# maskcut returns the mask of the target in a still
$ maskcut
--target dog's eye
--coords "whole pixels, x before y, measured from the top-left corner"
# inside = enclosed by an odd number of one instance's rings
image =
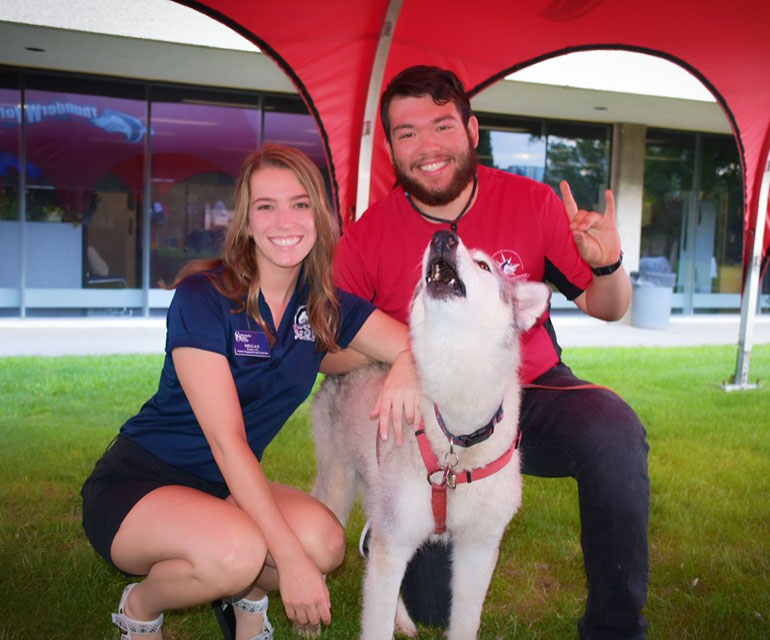
[[[481,269],[491,272],[491,268],[490,267],[485,261],[479,260],[478,259],[477,263]]]

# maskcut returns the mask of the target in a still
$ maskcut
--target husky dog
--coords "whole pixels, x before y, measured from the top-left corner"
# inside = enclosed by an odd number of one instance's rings
[[[421,281],[416,288],[410,311],[411,346],[420,382],[423,424],[404,428],[404,446],[396,446],[394,437],[378,442],[376,423],[368,418],[387,371],[383,366],[368,366],[339,378],[327,377],[315,397],[312,413],[318,470],[313,493],[345,523],[359,487],[364,491],[364,507],[371,524],[368,561],[364,583],[361,639],[391,639],[395,630],[414,636],[417,630],[399,600],[399,589],[408,561],[426,539],[453,541],[451,605],[448,640],[476,638],[483,602],[497,558],[499,544],[505,528],[520,504],[521,482],[518,450],[519,380],[519,334],[531,327],[546,308],[550,292],[544,284],[508,280],[485,253],[467,249],[453,232],[439,231],[434,234],[424,254]]]

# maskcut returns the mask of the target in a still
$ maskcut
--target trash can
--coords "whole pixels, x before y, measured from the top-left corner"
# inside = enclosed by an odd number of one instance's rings
[[[631,272],[632,292],[631,324],[635,327],[653,329],[666,329],[669,324],[673,290],[677,275],[672,271],[669,261],[664,257],[645,257],[640,259],[640,267],[638,272]]]

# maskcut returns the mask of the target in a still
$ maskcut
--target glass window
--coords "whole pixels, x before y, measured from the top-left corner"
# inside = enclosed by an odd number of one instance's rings
[[[609,182],[609,159],[610,155],[609,128],[603,125],[598,126],[592,125],[561,123],[547,123],[546,171],[544,180],[559,194],[559,182],[566,180],[579,207],[596,211],[604,211],[604,192]]]
[[[507,122],[499,119],[493,124],[489,119],[485,119],[485,124],[480,127],[477,151],[479,162],[484,165],[493,167],[540,181],[545,178],[546,146],[541,123],[524,121],[516,122]]]
[[[329,201],[334,207],[331,189],[331,184],[327,162],[321,137],[315,122],[302,101],[298,98],[267,96],[264,102],[264,142],[270,142],[286,144],[294,147],[306,153],[319,168],[323,176]]]
[[[160,279],[170,284],[184,263],[193,258],[215,257],[220,254],[225,231],[233,212],[233,188],[241,165],[246,156],[258,145],[260,117],[258,105],[231,105],[224,101],[185,98],[181,100],[158,94],[151,107],[152,138],[151,183],[151,237],[150,286],[155,287]]]
[[[666,258],[677,277],[677,290],[686,293],[740,293],[741,283],[742,211],[742,177],[736,144],[731,136],[696,134],[649,129],[647,135],[644,182],[641,257]],[[692,193],[695,184],[699,184],[698,193]]]
[[[100,95],[42,90],[33,88],[26,92],[25,115],[26,119],[27,174],[25,249],[26,282],[29,287],[54,288],[106,287],[119,288],[139,286],[139,273],[137,224],[142,180],[142,165],[146,128],[144,103],[140,100]]]
[[[610,150],[608,126],[539,121],[484,114],[479,116],[480,128],[477,151],[479,163],[547,183],[559,193],[558,183],[563,179],[569,182],[574,196],[580,207],[603,211],[604,201],[603,195],[609,181],[609,164]]]
[[[695,237],[696,278],[695,291],[710,293],[739,293],[741,289],[743,217],[743,198],[741,169],[737,146],[732,136],[703,136],[702,145],[703,153],[700,204]]]
[[[684,267],[681,254],[687,228],[686,219],[692,188],[695,151],[695,135],[648,129],[645,154],[643,203],[640,257],[665,258],[674,272],[679,274],[676,287],[678,291],[682,291]]]
[[[288,98],[273,96],[267,96],[264,103],[264,142],[271,142],[284,144],[295,147],[308,155],[318,166],[322,171],[326,171],[327,167],[323,144],[317,127],[312,117],[307,111],[303,102],[297,98]]]
[[[5,84],[12,84],[13,78],[4,78],[0,76],[0,288],[18,289],[20,282],[20,241],[21,235],[19,207],[19,182],[20,178],[19,149],[20,118],[21,110],[21,94],[18,89],[4,88]],[[0,302],[0,308],[7,306],[16,306],[15,302]]]
[[[144,276],[153,288],[161,280],[171,283],[184,263],[191,259],[218,256],[234,208],[233,187],[244,158],[264,140],[280,142],[302,149],[317,163],[330,186],[322,138],[301,100],[295,96],[172,85],[148,85],[144,82],[31,71],[22,73],[0,70],[0,309],[16,308],[24,298],[26,310],[55,309],[65,313],[131,313],[147,299],[140,296]],[[22,113],[25,125],[26,161],[23,173],[19,166]],[[19,210],[21,178],[25,176],[24,221]],[[153,290],[149,303],[166,305],[166,299]],[[19,295],[23,275],[28,297]],[[99,292],[72,289],[122,289]],[[147,125],[148,94],[151,117]],[[149,258],[149,273],[142,270]],[[142,202],[149,191],[149,203]]]

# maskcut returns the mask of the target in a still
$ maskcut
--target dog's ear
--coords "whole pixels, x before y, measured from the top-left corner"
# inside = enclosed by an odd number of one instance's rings
[[[540,316],[545,312],[548,306],[551,292],[550,288],[543,283],[538,282],[520,281],[514,282],[514,303],[515,325],[521,331],[525,331],[532,327]]]

